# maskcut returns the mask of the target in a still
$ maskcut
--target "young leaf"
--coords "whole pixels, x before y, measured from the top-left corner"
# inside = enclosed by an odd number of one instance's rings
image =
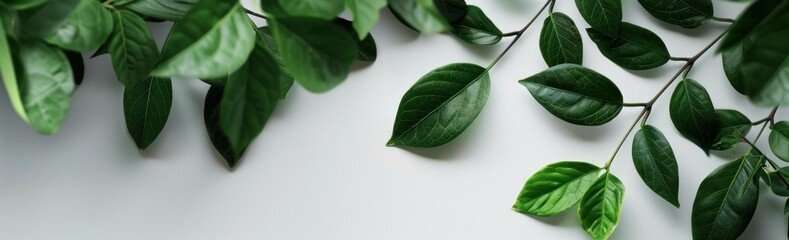
[[[153,143],[164,127],[166,123],[170,113],[172,102],[172,87],[170,78],[147,77],[133,85],[126,87],[123,100],[124,109],[124,113],[127,129],[129,133],[139,149],[144,150]]]
[[[762,24],[763,29],[769,29],[761,34],[755,36],[751,47],[743,56],[743,65],[742,70],[745,82],[746,90],[754,103],[765,106],[771,106],[789,103],[789,64],[789,44],[785,44],[789,38],[789,3],[784,2],[783,6],[788,6],[783,9],[784,11],[773,18],[769,21]]]
[[[200,1],[198,0],[135,0],[130,3],[119,6],[120,9],[126,9],[140,14],[144,16],[173,21],[180,21],[187,12]]]
[[[227,161],[229,168],[234,168],[238,161],[245,151],[246,149],[236,153],[231,146],[227,137],[220,129],[220,110],[221,112],[220,102],[223,97],[223,88],[218,86],[212,86],[209,90],[205,98],[204,117],[207,133],[212,144],[217,151]]]
[[[112,17],[110,13],[99,1],[91,0],[84,0],[68,15],[69,16],[47,35],[45,35],[45,40],[49,43],[65,49],[81,52],[97,48],[104,42],[113,30],[112,23]]]
[[[380,16],[380,10],[387,5],[387,0],[345,0],[346,7],[353,15],[353,26],[357,33],[358,39],[364,39],[379,20]]]
[[[76,85],[80,85],[82,83],[84,76],[84,61],[81,53],[72,51],[63,51],[68,60],[73,73],[74,81]]]
[[[279,67],[276,61],[268,52],[267,48],[259,41],[247,62],[240,69],[228,76],[220,106],[219,121],[221,130],[227,138],[234,152],[238,153],[244,151],[252,141],[262,130],[278,103],[281,95],[279,83]],[[228,161],[232,168],[233,164]]]
[[[387,145],[392,146],[427,147],[436,147],[447,143],[459,136],[471,124],[481,111],[488,97],[490,89],[490,79],[486,69],[477,65],[465,63],[455,63],[438,68],[428,73],[420,79],[406,92],[401,101],[396,117],[392,136]]]
[[[18,78],[23,78],[24,72],[17,72],[22,67],[14,65],[20,64],[12,54],[18,54],[18,47],[11,48],[6,32],[6,24],[5,19],[0,18],[1,23],[0,24],[0,72],[3,82],[11,103],[14,109],[20,117],[27,122],[28,120],[20,92],[20,87],[18,84]]]
[[[540,36],[540,50],[543,58],[549,67],[565,63],[572,63],[581,65],[583,61],[583,46],[581,36],[573,20],[568,16],[559,12],[553,12],[545,19]]]
[[[715,110],[718,122],[719,130],[711,147],[712,150],[726,150],[734,148],[737,144],[741,142],[743,137],[747,135],[752,126],[752,122],[743,114],[735,110],[723,109],[719,110]]]
[[[45,134],[52,134],[56,133],[61,124],[65,120],[70,104],[71,96],[74,89],[74,83],[73,74],[68,61],[64,54],[59,50],[42,43],[34,41],[22,42],[19,50],[22,65],[25,71],[21,91],[22,98],[30,125],[39,132]]]
[[[644,125],[636,134],[633,141],[633,145],[632,156],[635,168],[648,187],[661,197],[676,207],[680,206],[678,198],[679,186],[679,179],[677,161],[670,145],[663,134],[655,127],[648,125]]]
[[[742,12],[742,14],[738,17],[736,22],[731,25],[725,37],[721,41],[719,49],[729,49],[736,46],[746,39],[753,37],[753,33],[757,31],[759,25],[764,21],[770,19],[771,13],[777,14],[779,12],[774,10],[782,10],[777,8],[782,1],[780,0],[760,0],[755,2]]]
[[[432,0],[388,0],[390,9],[397,18],[412,28],[423,33],[439,33],[450,29],[450,25],[445,18],[440,12]]]
[[[461,19],[467,14],[469,7],[465,1],[466,0],[433,0],[434,3],[439,12],[443,15],[447,22],[452,23]]]
[[[677,130],[686,138],[701,148],[705,153],[709,153],[710,148],[714,142],[718,129],[717,117],[710,97],[704,87],[694,80],[690,79],[685,79],[680,82],[673,93],[670,102],[669,110],[672,121]]]
[[[670,55],[666,46],[659,36],[644,28],[626,22],[622,22],[621,28],[617,37],[610,37],[605,34],[594,29],[587,29],[588,35],[595,43],[602,54],[611,61],[624,68],[634,70],[643,70],[655,68],[663,65],[670,59]]]
[[[578,211],[578,215],[582,226],[595,240],[601,240],[608,239],[613,233],[618,223],[620,211],[623,203],[624,187],[620,180],[610,172],[606,172],[596,180],[592,186],[588,189],[581,199]]]
[[[756,176],[761,170],[764,160],[763,156],[755,156],[750,153],[735,161],[728,163],[714,171],[701,182],[692,208],[692,233],[694,239],[736,239],[745,230],[753,215],[758,202],[759,188]]]
[[[570,123],[581,125],[601,125],[610,121],[618,115],[623,106],[623,97],[617,86],[606,77],[592,70],[576,64],[560,64],[518,82],[527,88],[533,96],[544,108],[557,117]]]
[[[365,38],[361,39],[356,38],[357,34],[356,30],[353,27],[352,22],[342,18],[336,18],[332,21],[344,29],[350,34],[356,43],[357,47],[357,60],[371,62],[376,60],[377,56],[377,47],[372,34],[368,34]]]
[[[653,16],[665,22],[685,28],[695,28],[703,24],[713,17],[713,6],[711,0],[639,0],[639,3]]]
[[[278,49],[282,54],[283,62],[289,71],[298,82],[308,90],[312,92],[325,92],[335,87],[345,80],[350,71],[350,67],[357,57],[357,46],[353,37],[342,28],[333,22],[307,18],[283,18],[270,20],[270,26]]]
[[[161,64],[153,71],[152,75],[161,77],[174,76],[185,78],[214,78],[229,74],[243,65],[255,44],[255,32],[250,26],[250,22],[245,12],[238,2],[234,0],[219,0],[215,1],[201,1],[192,8],[172,29],[163,47]]]
[[[559,162],[545,166],[528,179],[520,193],[513,207],[514,210],[521,213],[539,216],[552,216],[564,211],[580,201],[585,192],[591,187],[601,172],[600,168],[591,164],[583,162]]]
[[[262,6],[278,6],[277,11],[284,11],[289,17],[303,17],[316,18],[325,20],[329,20],[334,18],[344,10],[345,4],[344,0],[262,0]],[[285,17],[280,14],[280,17]]]
[[[622,19],[622,11],[621,0],[575,0],[576,6],[582,16],[589,25],[596,30],[606,35],[614,37],[618,35]]]
[[[503,34],[499,28],[488,18],[480,8],[472,5],[469,5],[467,14],[460,19],[452,23],[451,32],[460,39],[468,43],[482,45],[491,45],[497,43],[501,40]]]
[[[747,94],[746,89],[745,80],[742,72],[743,58],[744,53],[749,51],[752,41],[751,39],[745,39],[740,43],[733,47],[722,50],[722,54],[723,68],[728,80],[734,89],[738,92],[742,94]]]
[[[287,69],[284,64],[281,56],[275,44],[274,39],[270,31],[269,27],[264,27],[258,28],[258,35],[257,43],[265,45],[271,55],[277,63],[279,67],[280,90],[280,99],[285,99],[292,86],[294,83],[294,79]]]
[[[159,51],[153,38],[152,34],[143,20],[135,14],[124,10],[119,11],[115,11],[113,15],[115,26],[115,30],[108,41],[107,47],[112,59],[112,64],[118,80],[128,88],[135,88],[136,84],[144,80],[151,81],[146,79],[158,60],[159,56]]]
[[[785,161],[789,161],[789,121],[781,121],[776,123],[772,126],[772,130],[769,137],[769,141],[770,147],[773,153],[779,158]]]

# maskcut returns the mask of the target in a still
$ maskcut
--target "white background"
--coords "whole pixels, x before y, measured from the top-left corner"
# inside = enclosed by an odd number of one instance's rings
[[[511,211],[511,206],[526,179],[544,165],[563,160],[586,161],[602,165],[640,109],[627,107],[614,122],[596,128],[566,124],[546,112],[517,81],[547,68],[538,51],[538,35],[545,15],[541,16],[511,52],[491,71],[492,89],[487,105],[473,125],[453,143],[434,149],[405,149],[385,147],[402,94],[421,76],[436,67],[455,62],[472,62],[486,67],[511,39],[494,46],[470,46],[448,35],[418,35],[397,22],[387,10],[382,12],[382,21],[372,32],[379,47],[378,61],[371,65],[358,65],[345,83],[328,93],[315,95],[296,86],[249,149],[236,171],[229,171],[211,146],[204,129],[202,113],[206,85],[196,80],[174,80],[174,102],[169,121],[161,136],[147,152],[139,152],[126,132],[122,107],[122,91],[106,55],[88,61],[85,82],[76,91],[68,119],[55,136],[40,136],[15,115],[3,90],[0,94],[0,239],[587,239],[575,216],[575,208],[556,217],[534,218]],[[681,209],[676,209],[646,188],[632,165],[629,139],[611,168],[625,184],[626,191],[620,223],[612,239],[691,239],[691,208],[698,185],[709,172],[745,150],[707,155],[679,135],[669,120],[667,92],[657,103],[649,122],[664,131],[679,160]],[[675,61],[653,71],[625,71],[605,59],[581,29],[584,40],[584,64],[610,77],[622,90],[627,102],[644,102],[652,96],[683,64]],[[648,27],[661,36],[674,56],[690,57],[728,26],[715,21],[690,31],[656,21],[634,1],[623,1],[625,21]],[[764,118],[770,110],[755,107],[731,88],[722,71],[720,56],[711,52],[700,59],[690,76],[706,86],[719,108],[738,108],[753,120]],[[763,188],[756,215],[742,239],[785,239],[787,222],[782,213],[784,202]],[[468,0],[484,9],[503,32],[518,30],[544,2],[530,0]],[[740,4],[715,1],[715,16],[734,18],[744,6]],[[571,1],[559,1],[555,9],[571,16],[582,29],[587,27]],[[151,24],[161,46],[170,23]],[[789,112],[779,111],[779,118],[789,118]],[[758,144],[767,150],[765,136]]]

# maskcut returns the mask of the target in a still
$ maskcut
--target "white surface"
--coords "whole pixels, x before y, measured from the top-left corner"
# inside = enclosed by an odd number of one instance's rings
[[[357,69],[345,83],[329,93],[314,96],[297,86],[278,110],[235,171],[228,171],[212,148],[204,130],[202,112],[206,86],[198,81],[174,81],[174,107],[164,132],[148,151],[140,154],[126,132],[122,111],[122,87],[116,80],[107,55],[89,61],[85,82],[76,92],[69,117],[56,136],[43,136],[34,132],[15,115],[3,90],[0,96],[0,239],[588,239],[587,234],[580,228],[574,209],[557,217],[532,218],[509,209],[526,179],[544,165],[563,160],[580,160],[602,165],[640,109],[626,108],[616,120],[602,127],[581,127],[563,123],[545,111],[516,81],[547,68],[538,52],[538,36],[544,15],[491,73],[493,85],[488,104],[472,127],[455,141],[440,148],[413,151],[385,147],[401,96],[420,76],[434,68],[453,62],[471,62],[485,66],[507,45],[509,38],[494,47],[469,46],[447,35],[419,36],[397,22],[387,10],[383,12],[382,22],[372,31],[380,49],[377,63]],[[690,210],[699,183],[710,171],[727,161],[719,155],[709,157],[675,131],[668,116],[668,93],[659,100],[649,121],[665,133],[679,159],[681,209],[676,209],[651,192],[638,177],[630,157],[630,139],[611,168],[622,179],[627,189],[619,227],[611,239],[690,239]],[[586,65],[612,78],[621,88],[627,102],[646,102],[682,64],[673,61],[656,70],[637,72],[623,70],[604,58],[583,31]],[[635,1],[624,1],[625,20],[654,30],[664,39],[673,55],[685,57],[697,52],[728,25],[712,22],[696,30],[684,30],[653,20]],[[753,120],[765,117],[770,109],[757,109],[730,87],[721,69],[720,57],[710,53],[702,58],[690,75],[708,88],[717,108],[738,108]],[[755,217],[742,239],[785,239],[787,220],[782,215],[783,201],[774,197],[762,197]],[[469,0],[483,8],[504,32],[518,29],[540,8],[542,1],[499,0],[493,1]],[[743,5],[715,1],[717,17],[735,17]],[[556,10],[569,14],[581,28],[587,27],[570,0],[557,3]],[[154,24],[160,47],[169,24]],[[789,118],[789,111],[779,111],[780,118]],[[766,147],[766,137],[759,144]]]

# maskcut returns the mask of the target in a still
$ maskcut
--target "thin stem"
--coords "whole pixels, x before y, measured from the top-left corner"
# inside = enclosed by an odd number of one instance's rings
[[[504,37],[517,36],[519,32],[517,31],[512,31],[514,32],[510,32],[502,34],[502,37]]]
[[[549,1],[551,2],[548,10],[549,14],[552,14],[554,9],[555,3],[556,1],[554,0]]]
[[[502,58],[514,45],[522,36],[523,34],[535,21],[544,11],[554,0],[548,0],[535,16],[520,30],[516,33],[515,37],[511,42],[497,58],[486,68],[485,72],[489,71],[492,67],[496,65]]]
[[[726,18],[718,17],[713,16],[711,19],[716,21],[723,22],[731,23],[735,23],[735,20],[730,18]]]
[[[258,13],[246,8],[244,8],[247,14],[263,19],[267,19],[269,18],[265,16],[259,13]]]
[[[630,127],[620,141],[614,152],[605,165],[602,169],[609,170],[611,165],[617,154],[623,145],[627,138],[638,124],[642,117],[644,117],[648,111],[648,108],[644,108],[636,119],[631,125]]]
[[[780,169],[778,165],[773,161],[765,156],[764,156],[763,152],[756,147],[755,142],[756,141],[752,142],[748,141],[745,137],[741,137],[742,141],[746,143],[751,146],[753,150],[754,150],[763,157],[764,157],[766,161],[764,165],[766,167],[764,168],[770,167],[777,170],[778,171],[780,171]],[[789,181],[779,172],[778,172],[779,180],[780,178],[785,185],[786,185],[787,189],[789,189]]]
[[[754,143],[758,141],[768,125],[772,126],[774,122],[775,116],[779,107],[780,106],[775,106],[770,113],[766,118],[759,121],[757,121],[763,123],[763,125],[759,132],[754,140]],[[757,125],[760,123],[756,123],[753,125]]]
[[[647,105],[647,103],[623,103],[622,105],[625,107],[646,107]]]
[[[670,57],[669,59],[673,61],[686,61],[686,62],[691,60],[690,58],[684,57]]]

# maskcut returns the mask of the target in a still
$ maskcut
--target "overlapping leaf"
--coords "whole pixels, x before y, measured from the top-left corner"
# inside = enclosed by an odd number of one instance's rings
[[[582,227],[596,240],[604,240],[609,238],[613,233],[618,224],[620,211],[622,207],[624,192],[624,186],[618,178],[609,172],[606,172],[598,178],[590,188],[586,192],[580,201],[578,214]]]
[[[776,123],[772,126],[772,130],[769,136],[769,141],[770,147],[773,153],[779,158],[785,161],[789,161],[789,121],[781,121]]]
[[[442,14],[438,9],[432,0],[388,0],[390,9],[397,18],[408,26],[422,33],[439,33],[450,29],[450,25]]]
[[[583,162],[560,162],[548,165],[538,171],[528,179],[520,193],[513,207],[514,210],[525,214],[540,216],[552,216],[564,211],[580,201],[585,192],[591,187],[601,172],[600,168],[591,164]]]
[[[480,8],[472,5],[468,6],[468,12],[461,18],[450,25],[452,25],[451,32],[460,39],[468,43],[483,45],[491,45],[499,42],[502,38],[503,33],[501,31],[484,13]]]
[[[33,41],[21,43],[19,51],[21,63],[24,68],[23,78],[21,86],[21,95],[28,118],[29,124],[40,133],[49,134],[55,134],[66,117],[70,106],[71,98],[75,86],[72,72],[68,60],[61,51],[45,44]]]
[[[734,148],[737,144],[741,142],[743,137],[745,137],[751,129],[752,123],[745,115],[735,110],[723,109],[715,111],[718,121],[719,130],[711,147],[712,150],[725,150]]]
[[[684,28],[695,28],[710,20],[713,16],[713,6],[711,0],[639,0],[639,3],[653,16],[665,22],[683,27]]]
[[[685,79],[680,82],[673,93],[671,97],[669,109],[672,121],[677,130],[686,138],[708,153],[715,139],[718,129],[718,123],[716,113],[711,99],[705,88],[693,79]]]
[[[613,62],[622,67],[633,70],[642,70],[654,68],[661,66],[670,59],[670,55],[664,42],[655,34],[649,30],[629,23],[623,22],[618,36],[614,37],[610,37],[603,33],[594,29],[587,29],[589,36],[596,44],[601,53]]]
[[[622,5],[621,0],[575,0],[575,4],[582,16],[591,27],[600,32],[606,35],[613,37],[618,35],[622,19]]]

